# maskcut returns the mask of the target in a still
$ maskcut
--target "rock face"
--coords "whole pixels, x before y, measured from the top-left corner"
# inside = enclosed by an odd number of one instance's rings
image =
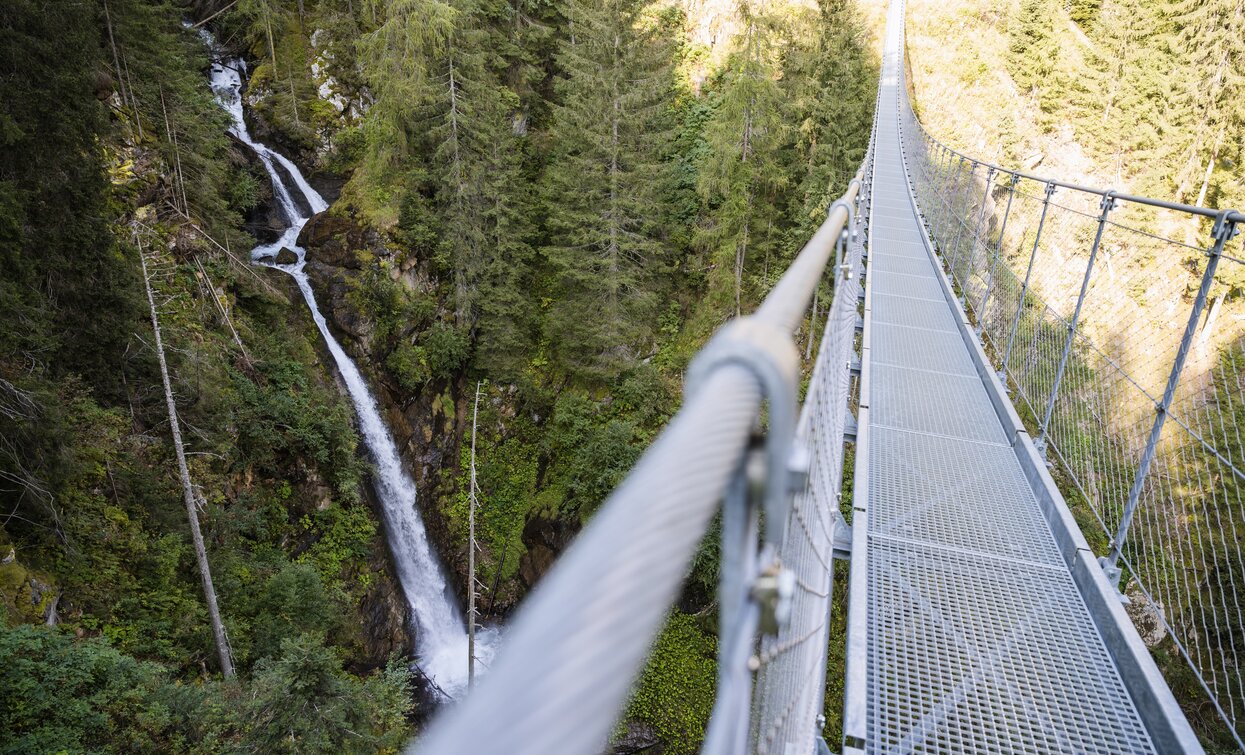
[[[643,752],[650,751],[659,752],[652,749],[662,741],[656,731],[649,725],[634,721],[627,721],[622,726],[622,731],[612,743],[609,751],[610,755],[632,755]]]
[[[57,605],[60,593],[50,579],[36,572],[27,569],[19,560],[13,546],[5,544],[0,547],[0,601],[13,619],[27,623],[38,623],[55,624]]]
[[[330,210],[310,219],[300,235],[298,245],[306,250],[306,271],[330,328],[367,378],[417,489],[418,503],[431,542],[446,566],[459,599],[465,597],[465,557],[449,534],[448,519],[437,503],[450,500],[468,408],[461,381],[432,382],[415,394],[403,390],[384,365],[391,347],[374,339],[375,324],[358,311],[349,298],[353,281],[364,273],[364,258],[390,261],[389,269],[406,285],[426,288],[428,277],[418,262],[404,264],[385,244],[382,235],[347,216]]]
[[[283,247],[276,255],[275,260],[277,264],[295,264],[298,260],[297,254],[291,250]]]

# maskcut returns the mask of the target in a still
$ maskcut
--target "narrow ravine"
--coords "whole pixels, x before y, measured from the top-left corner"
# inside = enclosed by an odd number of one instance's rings
[[[214,53],[210,85],[232,120],[231,134],[256,152],[270,177],[274,194],[287,227],[276,242],[255,247],[250,254],[256,263],[281,270],[294,279],[335,362],[355,410],[364,442],[375,466],[373,478],[396,571],[413,618],[418,665],[448,697],[457,698],[467,687],[467,636],[464,623],[444,573],[428,539],[416,502],[416,488],[410,475],[405,471],[396,445],[364,376],[329,330],[305,271],[305,250],[297,245],[299,234],[311,216],[327,209],[327,203],[290,160],[251,138],[245,122],[241,93],[245,62],[219,57]],[[497,641],[496,629],[477,633],[476,656],[482,667],[487,668]],[[293,263],[277,264],[276,257],[283,248],[297,256]],[[202,31],[205,41],[216,52],[215,39]]]

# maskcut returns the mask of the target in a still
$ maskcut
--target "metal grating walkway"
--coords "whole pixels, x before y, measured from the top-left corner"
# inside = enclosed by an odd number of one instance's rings
[[[849,751],[943,753],[1156,752],[1152,727],[1148,727],[1102,630],[1104,610],[1085,599],[1076,571],[1079,553],[1052,529],[1050,507],[1043,504],[1014,444],[1028,441],[993,400],[944,277],[927,249],[910,194],[900,143],[902,19],[902,2],[893,4],[882,78],[873,171],[861,403],[863,453],[858,453],[857,490],[864,478],[866,505],[855,504],[868,536],[855,527],[852,570],[865,566],[865,597],[852,592],[853,609],[866,615],[849,639],[849,655],[865,656],[863,741],[853,735],[850,667],[846,746]]]

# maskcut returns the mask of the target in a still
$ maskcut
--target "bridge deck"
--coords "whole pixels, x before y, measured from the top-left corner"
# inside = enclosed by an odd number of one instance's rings
[[[926,246],[910,194],[900,144],[898,97],[906,97],[897,63],[900,42],[893,13],[883,72],[872,190],[863,407],[867,407],[867,533],[867,719],[864,749],[869,752],[1155,752],[1151,737],[1074,576],[1075,559],[1062,547],[1013,444],[1020,442],[991,397],[941,273]]]

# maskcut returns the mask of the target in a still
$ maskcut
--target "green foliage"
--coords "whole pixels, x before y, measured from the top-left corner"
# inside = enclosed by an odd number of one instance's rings
[[[1022,0],[1019,14],[1009,21],[1008,31],[1010,39],[1008,51],[1007,67],[1019,88],[1025,92],[1039,92],[1044,110],[1055,101],[1050,92],[1053,88],[1049,80],[1059,55],[1059,43],[1054,31],[1056,12],[1053,0]]]
[[[655,643],[644,671],[640,678],[629,707],[627,717],[645,722],[654,728],[665,745],[664,752],[674,755],[691,754],[699,751],[712,708],[716,678],[716,639],[699,628],[695,617],[675,611],[671,616]]]
[[[391,663],[383,672],[360,681],[344,673],[336,655],[310,634],[283,640],[276,655],[260,664],[252,681],[240,683],[207,682],[188,686],[172,681],[162,667],[128,658],[101,639],[77,640],[55,629],[25,626],[8,629],[0,622],[0,752],[92,751],[97,752],[372,752],[397,749],[407,737],[404,718],[409,708],[409,674],[400,663]]]
[[[660,27],[644,16],[646,2],[614,2],[603,5],[585,0],[569,0],[562,9],[577,32],[562,42],[556,59],[563,74],[555,86],[561,102],[554,107],[552,131],[555,145],[545,177],[544,193],[549,210],[550,243],[545,250],[558,280],[548,322],[548,335],[564,367],[579,373],[611,374],[634,359],[651,336],[651,325],[661,288],[657,276],[666,261],[659,219],[662,196],[670,175],[663,158],[671,122],[667,103],[672,93],[672,48],[660,34]]]
[[[225,717],[228,735],[220,739],[236,741],[250,749],[271,753],[334,752],[364,753],[398,748],[405,738],[403,717],[409,704],[409,674],[400,663],[391,663],[381,675],[358,681],[342,672],[340,662],[332,651],[310,636],[304,635],[282,641],[280,656],[260,662],[241,710]]]
[[[1091,29],[1097,20],[1104,0],[1069,0],[1068,5],[1069,14],[1072,20],[1085,29]]]
[[[754,301],[772,284],[770,258],[781,249],[781,217],[788,181],[781,154],[788,137],[783,94],[777,80],[782,56],[778,37],[779,19],[744,1],[737,6],[743,27],[717,93],[715,111],[705,133],[711,149],[700,173],[699,188],[711,211],[701,241],[709,249],[715,272],[708,283],[707,304],[719,317],[742,314],[744,303]],[[765,261],[757,271],[757,258]]]
[[[467,335],[462,331],[439,321],[425,333],[423,343],[428,369],[433,378],[448,380],[465,364],[469,345]]]
[[[116,397],[122,389],[114,366],[125,348],[126,326],[139,312],[134,265],[113,242],[107,223],[109,209],[104,156],[97,143],[107,128],[106,111],[96,94],[114,83],[95,74],[104,68],[94,4],[85,10],[80,4],[66,0],[46,3],[17,0],[0,7],[0,67],[12,74],[0,78],[0,246],[0,361],[4,375],[30,369],[56,378],[72,371],[86,377],[101,396]]]
[[[101,640],[74,641],[71,636],[55,630],[23,625],[9,630],[0,622],[0,753],[95,751],[111,752],[159,750],[169,742],[173,722],[164,694],[168,683],[158,667],[126,657]]]
[[[243,462],[263,470],[276,471],[280,457],[285,456],[310,460],[331,475],[330,480],[338,494],[351,498],[356,495],[362,469],[357,454],[357,437],[350,425],[349,409],[340,400],[329,402],[320,392],[311,390],[304,367],[291,360],[261,362],[256,367],[265,380],[256,383],[237,373],[233,378],[240,400],[235,412],[237,450]]]

